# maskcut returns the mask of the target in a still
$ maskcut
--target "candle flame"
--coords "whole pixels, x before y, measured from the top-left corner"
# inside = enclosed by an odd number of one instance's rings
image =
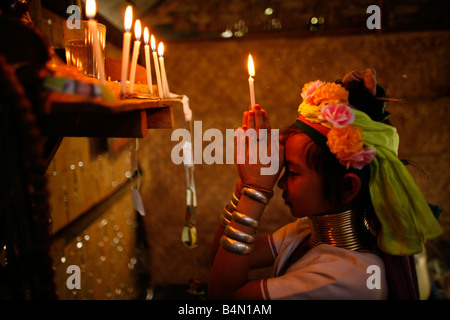
[[[149,32],[147,27],[145,27],[144,30],[144,41],[146,45],[148,45],[149,39]]]
[[[94,0],[87,0],[86,3],[86,17],[89,19],[91,19],[95,17],[97,9],[96,8],[96,1]]]
[[[255,77],[255,69],[253,60],[251,55],[249,55],[248,62],[248,68],[249,76],[253,77],[254,75]]]
[[[141,37],[142,32],[140,20],[136,20],[135,25],[135,37],[137,41],[139,41]]]
[[[156,48],[155,39],[153,35],[151,35],[151,47],[152,51],[156,51]]]
[[[133,17],[132,6],[128,6],[126,10],[124,22],[124,27],[126,32],[129,32],[131,29]]]
[[[158,55],[161,57],[165,56],[164,55],[164,46],[162,42],[160,42],[158,46]]]

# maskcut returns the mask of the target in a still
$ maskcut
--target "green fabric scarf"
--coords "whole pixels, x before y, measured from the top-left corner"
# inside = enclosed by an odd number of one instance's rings
[[[442,230],[419,189],[408,171],[398,158],[398,150],[399,138],[395,127],[371,120],[369,116],[359,110],[353,110],[355,114],[354,125],[360,126],[363,130],[365,144],[376,149],[376,156],[371,164],[371,176],[369,185],[372,202],[377,216],[381,224],[381,229],[378,239],[378,247],[385,252],[394,255],[411,255],[423,251],[423,244],[426,240],[434,238],[442,234]]]

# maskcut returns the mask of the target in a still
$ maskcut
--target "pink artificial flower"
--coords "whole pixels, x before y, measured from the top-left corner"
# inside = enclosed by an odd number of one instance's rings
[[[320,118],[325,120],[332,124],[336,128],[342,128],[353,123],[355,118],[355,115],[349,106],[342,104],[332,104],[330,105],[326,105],[322,107]]]
[[[345,165],[347,168],[352,167],[359,170],[363,168],[363,167],[372,162],[375,156],[376,152],[375,148],[370,147],[366,147],[355,153],[346,158],[340,160],[341,164]]]
[[[311,104],[311,102],[313,102],[314,97],[314,93],[316,89],[325,84],[325,83],[319,80],[315,80],[317,81],[310,82],[304,86],[304,87],[301,94],[302,97],[305,102]]]

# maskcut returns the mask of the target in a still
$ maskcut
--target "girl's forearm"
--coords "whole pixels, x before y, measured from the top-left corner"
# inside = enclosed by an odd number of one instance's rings
[[[211,272],[211,276],[209,290],[210,297],[216,299],[229,299],[235,297],[235,293],[246,285],[248,281],[248,274],[251,266],[249,254],[238,254],[227,250],[221,247],[219,243],[224,228],[220,226],[216,234],[215,243],[217,250]],[[255,220],[259,220],[263,212],[265,205],[244,195],[240,199],[236,210]],[[255,230],[248,226],[243,225],[232,220],[229,225],[239,231],[248,234],[252,234]]]

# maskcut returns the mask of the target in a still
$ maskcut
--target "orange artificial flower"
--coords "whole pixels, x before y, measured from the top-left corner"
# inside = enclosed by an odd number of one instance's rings
[[[327,83],[320,86],[314,91],[314,105],[337,104],[348,104],[348,91],[343,87],[339,84],[333,83]]]
[[[350,125],[343,128],[334,128],[328,133],[327,137],[328,139],[327,144],[329,147],[331,152],[335,154],[338,159],[344,159],[357,152],[361,150],[363,146],[363,133],[361,127]]]

